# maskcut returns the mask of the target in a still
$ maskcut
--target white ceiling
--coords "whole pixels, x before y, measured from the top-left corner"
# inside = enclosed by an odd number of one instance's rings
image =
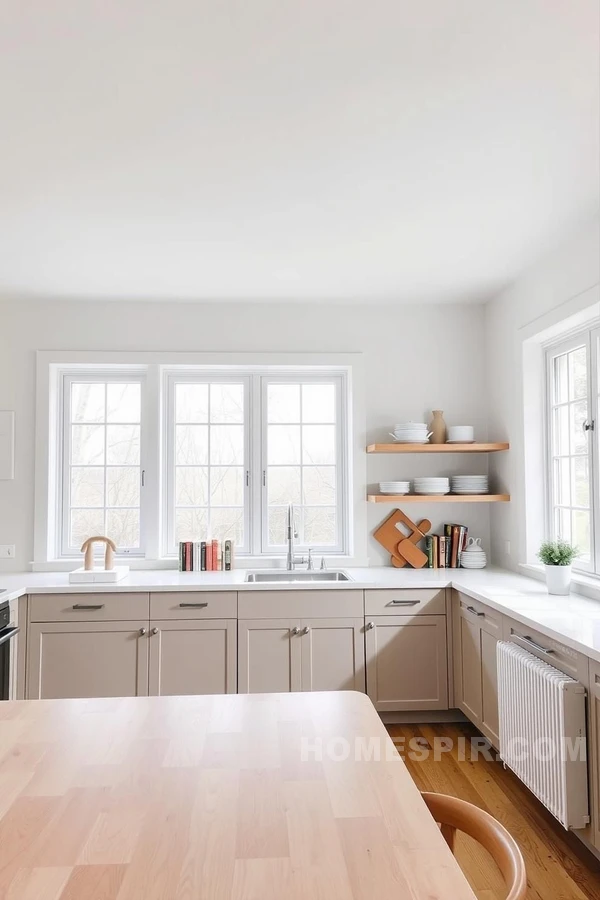
[[[499,288],[551,242],[597,208],[599,185],[599,5],[596,0],[153,0],[6,0],[0,4],[0,296],[271,300],[478,300]]]

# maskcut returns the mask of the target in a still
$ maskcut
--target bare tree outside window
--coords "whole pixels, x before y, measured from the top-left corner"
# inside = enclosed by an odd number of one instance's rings
[[[55,537],[55,558],[76,559],[85,538],[104,533],[115,541],[120,555],[176,560],[179,541],[233,540],[238,557],[285,556],[285,522],[290,501],[296,508],[297,546],[335,555],[346,553],[351,533],[347,522],[350,505],[348,406],[349,394],[345,371],[313,366],[240,365],[198,366],[122,360],[118,363],[66,364],[58,373],[60,391],[53,393],[54,417],[59,427],[58,448],[51,460],[50,477],[55,490],[50,534]]]
[[[588,382],[589,374],[588,345],[585,339],[580,346],[552,354],[550,360],[550,452],[552,467],[551,479],[552,499],[552,536],[574,543],[580,550],[579,562],[589,566],[592,562],[590,447],[590,433],[585,429],[589,416]]]
[[[77,550],[86,538],[95,534],[106,534],[114,540],[119,551],[140,549],[140,488],[141,466],[140,450],[141,428],[141,382],[76,382],[70,382],[68,437],[68,547]]]
[[[175,477],[175,541],[233,540],[238,548],[244,544],[244,532],[245,424],[244,420],[245,398],[245,384],[228,382],[204,383],[183,382],[175,384],[174,453]]]
[[[296,511],[300,544],[326,547],[338,543],[337,500],[337,467],[336,386],[332,383],[271,383],[267,387],[267,473],[268,495],[268,545],[281,546],[285,544],[285,527],[288,503],[293,502]]]

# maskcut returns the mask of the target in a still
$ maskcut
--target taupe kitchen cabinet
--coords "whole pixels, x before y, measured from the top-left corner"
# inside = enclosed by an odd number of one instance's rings
[[[62,699],[73,698],[147,696],[148,690],[148,620],[133,622],[31,623],[29,630],[27,688],[27,699]]]
[[[240,693],[306,691],[317,690],[365,690],[364,625],[362,592],[350,590],[338,591],[301,591],[240,592],[238,599],[240,618],[238,624],[238,689]]]
[[[301,691],[301,645],[297,639],[300,623],[290,619],[238,620],[238,693],[260,693]]]
[[[344,690],[365,691],[364,618],[330,619],[306,619],[274,619],[240,620],[238,624],[239,654],[239,668],[238,689],[240,693]]]
[[[496,645],[502,638],[502,616],[475,600],[457,593],[454,599],[453,613],[454,619],[454,674],[455,704],[497,749],[499,745],[499,735]]]
[[[327,619],[302,619],[299,636],[301,647],[301,690],[310,691],[355,690],[365,692],[365,667],[364,618]]]
[[[182,695],[235,693],[237,689],[237,593],[229,591],[192,591],[165,591],[150,593],[149,668],[149,695]]]
[[[29,617],[26,695],[28,699],[58,699],[92,697],[145,696],[148,692],[148,633],[149,597],[147,593],[87,592],[78,594],[59,594],[31,595],[29,599]]]
[[[366,628],[367,692],[376,709],[381,712],[420,710],[448,710],[448,666],[445,616],[424,616],[407,616],[367,617]]]
[[[444,589],[419,589],[415,590],[369,590],[365,592],[367,685],[367,693],[378,711],[387,712],[422,710],[443,710],[448,708],[448,657],[446,615],[446,593]]]
[[[235,620],[210,620],[202,621],[174,620],[152,620],[150,624],[149,641],[149,696],[214,694],[237,693],[237,624]]]
[[[589,665],[588,730],[588,750],[591,767],[591,811],[592,841],[596,849],[600,850],[600,664],[590,660]]]

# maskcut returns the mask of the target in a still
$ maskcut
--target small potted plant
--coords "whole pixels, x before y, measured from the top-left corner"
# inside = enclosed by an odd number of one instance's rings
[[[545,541],[541,544],[538,556],[545,568],[547,588],[550,594],[565,595],[570,594],[571,572],[572,561],[579,555],[578,549],[566,541],[560,539],[551,541]]]

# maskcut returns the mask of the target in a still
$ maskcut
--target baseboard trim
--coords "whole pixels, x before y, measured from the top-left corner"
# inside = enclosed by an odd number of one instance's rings
[[[453,709],[449,710],[427,711],[405,711],[381,713],[379,715],[384,724],[430,724],[468,722],[467,718],[459,709]]]

